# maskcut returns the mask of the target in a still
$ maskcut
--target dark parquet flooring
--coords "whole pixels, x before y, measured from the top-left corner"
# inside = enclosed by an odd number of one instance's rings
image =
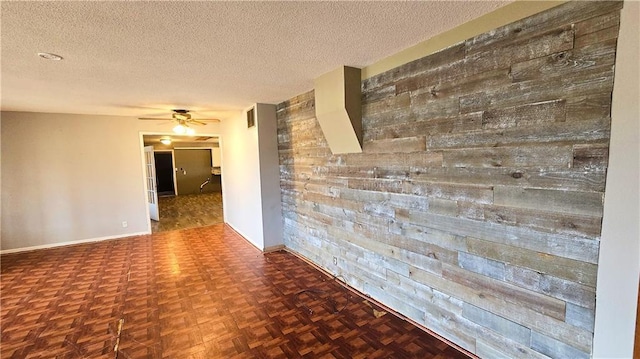
[[[152,233],[206,226],[225,222],[223,221],[223,204],[221,191],[209,193],[159,197],[158,200],[160,221],[151,221]]]
[[[374,310],[383,310],[348,291],[337,282],[288,252],[281,251],[263,255],[227,226],[220,224],[213,226],[158,233],[144,236],[6,255],[1,256],[1,329],[0,358],[328,358],[466,358],[463,354],[416,327],[390,314],[376,316]]]

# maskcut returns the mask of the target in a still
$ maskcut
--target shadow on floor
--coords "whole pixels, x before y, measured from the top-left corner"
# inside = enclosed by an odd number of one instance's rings
[[[180,229],[206,226],[224,222],[223,217],[223,211],[222,194],[219,192],[161,197],[158,198],[160,221],[151,221],[152,233],[155,233]]]

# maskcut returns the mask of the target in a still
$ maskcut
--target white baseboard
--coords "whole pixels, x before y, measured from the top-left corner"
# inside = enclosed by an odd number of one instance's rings
[[[6,254],[23,252],[44,249],[73,245],[88,243],[121,238],[137,236],[142,235],[147,235],[152,233],[150,232],[139,232],[135,233],[131,233],[120,235],[107,236],[87,239],[72,241],[63,242],[48,244],[26,247],[11,249],[4,250],[0,250],[0,254]]]
[[[227,222],[224,224],[228,226],[239,235],[248,243],[250,244],[255,248],[262,252],[263,252],[263,249],[261,248],[250,240],[249,240],[247,236],[237,229],[234,226]]]
[[[268,253],[270,252],[277,251],[285,249],[285,245],[283,244],[261,248],[259,247],[245,236],[242,232],[238,230],[232,225],[227,222],[224,223],[228,226],[238,234],[247,242],[257,249],[264,253]]]

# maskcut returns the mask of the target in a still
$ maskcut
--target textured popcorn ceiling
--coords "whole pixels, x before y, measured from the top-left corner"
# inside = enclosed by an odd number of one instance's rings
[[[2,110],[144,116],[161,115],[174,106],[200,110],[200,115],[224,117],[255,102],[276,103],[311,89],[315,78],[341,65],[363,67],[504,5],[509,1],[400,2],[71,2],[1,2],[1,19]],[[64,56],[64,61],[46,61],[37,56],[37,52],[49,52]]]

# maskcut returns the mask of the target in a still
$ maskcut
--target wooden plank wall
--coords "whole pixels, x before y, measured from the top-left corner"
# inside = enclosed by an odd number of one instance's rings
[[[314,93],[308,92],[278,105],[278,135],[285,245],[330,271],[345,276],[349,284],[481,357],[589,358],[592,346],[597,265],[609,140],[611,94],[621,2],[571,2],[471,39],[363,81],[364,153],[332,156],[314,115]]]

